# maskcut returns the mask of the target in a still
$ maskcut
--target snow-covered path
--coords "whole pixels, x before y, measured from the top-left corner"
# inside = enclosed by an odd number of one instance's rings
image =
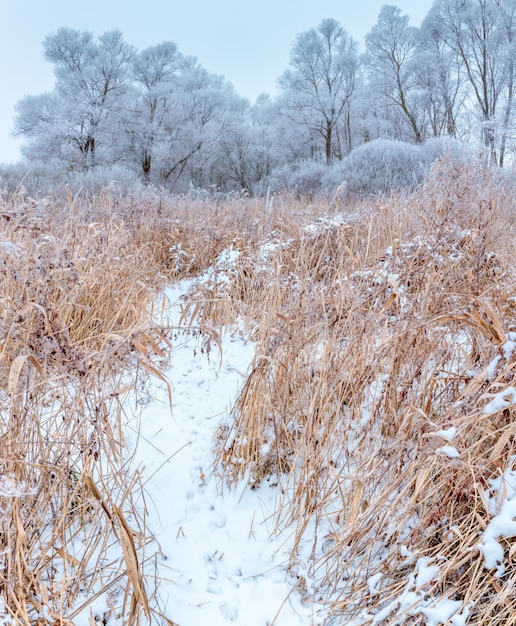
[[[309,606],[302,606],[298,592],[292,592],[292,579],[287,575],[286,566],[292,536],[272,537],[275,490],[265,485],[253,491],[242,484],[232,489],[224,488],[210,475],[213,453],[213,439],[218,425],[235,398],[253,356],[254,346],[237,332],[227,331],[222,340],[222,361],[216,346],[209,357],[201,351],[200,338],[178,334],[167,373],[173,387],[173,413],[171,417],[166,387],[157,381],[151,385],[152,397],[142,411],[139,423],[134,429],[131,445],[137,444],[135,463],[144,467],[148,527],[158,541],[161,552],[156,573],[160,581],[157,602],[167,617],[182,626],[216,625],[234,623],[250,626],[306,626],[320,623]],[[170,303],[178,302],[181,288],[177,287],[167,292]],[[171,320],[179,318],[179,306],[171,306]]]

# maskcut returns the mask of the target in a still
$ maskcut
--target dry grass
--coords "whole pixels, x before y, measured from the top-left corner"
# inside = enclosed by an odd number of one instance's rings
[[[485,569],[478,543],[493,514],[487,509],[485,492],[491,481],[512,466],[515,448],[512,407],[488,415],[482,412],[491,395],[514,384],[514,356],[503,358],[507,332],[516,330],[515,309],[516,284],[513,272],[515,221],[513,199],[498,173],[446,162],[436,167],[425,188],[412,197],[393,198],[340,219],[328,218],[308,229],[298,228],[287,245],[277,247],[262,270],[256,255],[238,258],[230,301],[243,301],[238,310],[254,328],[258,347],[252,371],[236,404],[234,428],[220,434],[219,458],[228,481],[248,476],[252,485],[266,479],[282,483],[285,495],[278,507],[278,524],[296,522],[298,547],[313,543],[309,554],[304,554],[317,587],[310,600],[328,603],[334,623],[376,623],[424,623],[424,617],[399,601],[421,556],[439,565],[439,575],[415,598],[447,597],[471,604],[470,623],[509,624],[516,620],[512,539],[505,539],[507,570],[502,578]],[[449,443],[438,432],[454,426],[458,431],[453,443],[461,456],[454,459],[436,451]],[[296,554],[291,563],[296,572]]]
[[[1,207],[0,292],[0,477],[0,592],[5,601],[5,613],[18,624],[72,624],[76,613],[107,591],[112,600],[111,612],[123,616],[124,623],[135,624],[150,612],[146,588],[153,584],[141,579],[147,535],[141,510],[132,503],[141,490],[138,475],[128,474],[128,453],[124,446],[124,395],[138,384],[147,371],[160,376],[157,366],[170,347],[167,329],[156,326],[156,312],[151,308],[161,287],[173,278],[169,248],[181,241],[177,221],[195,224],[184,218],[189,206],[171,207],[152,201],[135,204],[107,193],[95,198],[5,198]],[[107,548],[118,544],[120,557],[110,564],[104,560]],[[202,260],[186,269],[194,272],[210,261],[210,255],[198,254]]]
[[[145,551],[150,539],[145,523],[143,486],[131,465],[125,442],[124,396],[142,385],[149,374],[160,376],[159,366],[171,347],[171,329],[157,325],[160,315],[160,290],[175,279],[196,276],[209,268],[229,245],[252,249],[283,210],[268,207],[267,221],[263,219],[263,202],[232,197],[223,202],[161,197],[120,198],[109,189],[95,197],[72,196],[33,199],[20,195],[2,198],[0,209],[0,457],[0,596],[6,603],[0,607],[7,619],[23,625],[74,624],[74,617],[106,593],[111,605],[104,615],[91,614],[96,622],[109,621],[110,615],[120,616],[124,623],[172,622],[155,612],[154,580],[145,578],[145,566],[155,557]],[[217,335],[212,331],[206,335],[208,342]],[[117,555],[108,563],[106,555]]]
[[[162,330],[147,315],[148,305],[161,282],[156,276],[156,260],[149,242],[138,241],[134,236],[136,225],[118,215],[110,198],[78,201],[69,197],[38,201],[18,198],[3,201],[2,226],[0,337],[0,393],[3,402],[0,414],[1,522],[0,590],[5,601],[5,611],[20,624],[72,624],[75,612],[107,590],[113,593],[113,612],[125,614],[127,623],[139,623],[141,613],[149,613],[147,597],[139,573],[145,539],[144,521],[137,517],[131,499],[139,477],[127,475],[124,443],[122,398],[134,383],[123,374],[136,364],[150,365],[149,351],[142,348],[142,335],[157,348],[164,344]],[[111,544],[120,544],[120,560],[106,564],[102,557]],[[119,586],[126,589],[126,597],[120,596]]]
[[[4,199],[2,239],[17,247],[0,251],[1,309],[0,412],[0,505],[4,513],[0,525],[0,589],[8,611],[21,625],[73,623],[74,613],[107,590],[126,623],[148,622],[154,582],[143,577],[148,537],[141,511],[135,503],[141,490],[137,475],[129,475],[124,440],[123,394],[136,382],[130,372],[154,372],[170,347],[168,329],[156,326],[160,287],[173,280],[196,277],[182,311],[186,325],[199,324],[209,343],[217,342],[223,327],[238,320],[258,344],[252,369],[235,407],[233,428],[219,432],[216,452],[225,480],[248,479],[252,487],[264,480],[280,483],[277,525],[294,522],[298,531],[290,568],[294,574],[299,560],[307,564],[314,587],[298,580],[308,602],[327,603],[332,624],[423,624],[426,620],[402,598],[447,597],[471,606],[468,624],[515,624],[514,540],[503,539],[507,569],[501,577],[486,569],[478,544],[492,516],[485,497],[492,480],[512,468],[516,448],[512,406],[487,415],[483,409],[494,394],[514,384],[515,355],[503,350],[515,329],[516,282],[513,271],[515,224],[512,194],[497,172],[444,161],[418,193],[353,208],[320,204],[275,198],[274,203],[235,197],[223,201],[151,198],[121,200],[108,191],[97,198]],[[438,575],[421,590],[414,589],[414,566],[424,557],[439,565]],[[448,443],[439,432],[454,426],[457,459],[437,451]],[[121,547],[118,562],[104,563],[101,556],[112,543]]]

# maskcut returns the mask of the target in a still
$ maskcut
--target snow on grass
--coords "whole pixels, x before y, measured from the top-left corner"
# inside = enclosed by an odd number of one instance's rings
[[[173,385],[173,416],[170,411],[166,385],[156,381],[149,386],[147,398],[139,398],[140,414],[131,421],[130,446],[135,449],[134,463],[142,468],[148,529],[155,536],[155,542],[146,547],[146,555],[156,551],[157,557],[148,569],[158,582],[157,596],[151,601],[163,615],[183,626],[211,625],[234,623],[261,626],[274,623],[280,626],[300,626],[323,623],[315,613],[316,607],[304,605],[294,586],[297,581],[288,574],[287,568],[293,535],[274,536],[277,489],[266,483],[252,491],[245,482],[232,489],[222,486],[212,473],[214,437],[241,385],[254,353],[254,346],[236,330],[227,329],[222,339],[222,356],[206,353],[200,334],[192,330],[177,333],[166,374]],[[168,302],[177,303],[181,294],[181,284],[167,292]],[[170,324],[175,325],[180,316],[179,306],[170,306]]]
[[[436,434],[450,442],[454,439],[457,433],[457,428],[453,426],[446,429],[439,430]]]
[[[32,494],[36,493],[36,489],[34,488],[29,489],[25,483],[16,480],[12,477],[1,475],[0,478],[0,497],[9,499],[20,498],[28,494]]]
[[[502,349],[504,357],[507,361],[510,359],[516,347],[516,332],[508,332],[507,335],[507,341],[503,344]]]
[[[479,547],[484,556],[486,569],[496,569],[495,576],[499,577],[503,575],[506,569],[504,561],[504,549],[502,544],[498,541],[500,537],[509,538],[516,536],[516,470],[509,468],[498,478],[489,480],[490,488],[486,490],[484,494],[488,505],[489,513],[493,516],[483,534],[481,543]],[[516,457],[511,457],[511,466],[516,462]]]
[[[241,253],[231,244],[230,247],[222,251],[218,256],[214,265],[204,272],[198,279],[198,284],[219,284],[223,283],[229,285],[231,284],[231,276],[235,274],[235,263]]]
[[[289,568],[296,529],[290,526],[279,533],[276,524],[278,489],[266,480],[251,490],[246,480],[231,489],[221,484],[213,470],[213,446],[220,424],[230,425],[229,409],[244,381],[254,353],[254,345],[235,328],[227,328],[211,353],[197,327],[176,331],[171,359],[165,372],[173,386],[173,416],[170,411],[167,385],[156,380],[145,390],[146,396],[133,397],[130,446],[135,452],[133,463],[140,468],[145,490],[145,501],[140,503],[153,541],[145,547],[147,558],[145,569],[148,591],[152,594],[152,579],[157,581],[156,595],[151,598],[152,607],[166,618],[182,625],[239,623],[248,626],[304,626],[323,623],[327,615],[324,608],[313,601],[319,581],[312,574],[309,531],[305,533],[304,544],[296,547],[297,561]],[[438,592],[437,582],[442,576],[440,562],[414,558],[404,566],[414,566],[401,592],[375,613],[374,596],[381,593],[384,576],[377,572],[367,580],[372,606],[359,617],[373,624],[403,623],[407,616],[424,616],[426,626],[448,623],[458,626],[465,623],[471,608]],[[507,497],[484,532],[480,549],[484,552],[486,567],[503,567],[503,550],[497,539],[516,535],[516,504]],[[196,279],[195,283],[210,289],[232,283],[240,252],[233,244],[218,255],[215,264]],[[386,287],[395,297],[401,313],[407,304],[402,274],[392,272],[384,260],[378,269],[355,272],[350,278],[367,278]],[[365,429],[374,415],[389,377],[381,373],[365,388],[359,415],[360,427]],[[194,281],[184,281],[165,294],[170,304],[167,324],[176,329],[180,318],[180,296]],[[435,432],[448,444],[437,448],[436,453],[455,460],[461,456],[452,443],[458,432],[454,426]],[[513,387],[496,395],[484,412],[491,413],[516,402]],[[272,242],[263,245],[257,259],[259,270],[277,247],[285,244]],[[464,366],[455,359],[444,367],[440,377],[446,381]],[[502,351],[508,359],[516,345],[516,333],[510,333]],[[496,356],[486,370],[486,380],[493,380],[501,355]],[[100,597],[93,612],[101,615],[106,601]],[[391,247],[385,253],[386,260],[393,257],[396,251]],[[459,341],[469,342],[467,333],[459,334]],[[270,443],[265,442],[261,454],[267,455]],[[308,236],[318,232],[314,227],[306,227]],[[77,625],[89,624],[86,614]],[[180,259],[183,255],[179,246],[175,251]],[[314,372],[319,357],[315,350]],[[110,616],[108,624],[119,623]],[[501,490],[493,483],[492,492]]]
[[[445,597],[432,596],[432,586],[440,577],[440,566],[427,557],[421,557],[416,562],[413,572],[408,575],[406,585],[402,592],[390,603],[374,615],[364,612],[349,626],[357,626],[368,623],[374,626],[381,626],[388,618],[391,625],[408,623],[406,617],[425,615],[425,626],[438,626],[442,624],[451,624],[455,626],[462,626],[469,615],[470,607],[464,605],[462,601],[455,601]],[[374,593],[379,582],[378,575],[375,575],[374,580],[368,580],[369,587]]]
[[[359,213],[354,213],[352,214],[342,214],[328,215],[320,217],[313,223],[307,225],[304,230],[309,235],[317,235],[322,232],[331,230],[337,227],[347,225],[350,221],[350,220],[357,217]]]
[[[446,445],[448,446],[443,446],[436,449],[436,454],[442,454],[450,458],[459,458],[460,456],[459,452],[456,449],[456,448],[450,445]]]
[[[484,413],[488,415],[492,414],[503,409],[507,408],[516,404],[516,390],[513,386],[509,386],[504,390],[497,393],[493,395],[493,399],[484,407]]]

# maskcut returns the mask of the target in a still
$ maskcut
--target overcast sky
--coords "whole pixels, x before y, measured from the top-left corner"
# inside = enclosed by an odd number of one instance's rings
[[[262,92],[274,94],[278,77],[288,66],[290,48],[297,34],[315,27],[325,18],[335,18],[360,43],[375,23],[384,0],[84,0],[12,0],[3,6],[0,24],[0,76],[1,80],[0,117],[0,162],[15,161],[19,156],[19,142],[11,137],[15,103],[26,94],[37,94],[51,90],[54,82],[51,65],[42,59],[42,40],[62,26],[91,31],[97,36],[116,27],[121,30],[127,42],[140,50],[165,41],[174,41],[182,53],[198,57],[201,64],[211,72],[224,75],[235,87],[238,92],[252,101]],[[410,16],[412,25],[419,26],[433,0],[399,0],[393,3]]]

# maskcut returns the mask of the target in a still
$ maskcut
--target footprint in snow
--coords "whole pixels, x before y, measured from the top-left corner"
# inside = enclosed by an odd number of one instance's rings
[[[238,612],[236,608],[232,606],[226,605],[228,604],[224,604],[219,607],[221,612],[225,619],[235,622],[238,618]]]
[[[226,526],[226,516],[224,515],[219,515],[217,519],[213,521],[210,522],[208,526],[209,530],[214,531],[214,530],[222,528]]]

